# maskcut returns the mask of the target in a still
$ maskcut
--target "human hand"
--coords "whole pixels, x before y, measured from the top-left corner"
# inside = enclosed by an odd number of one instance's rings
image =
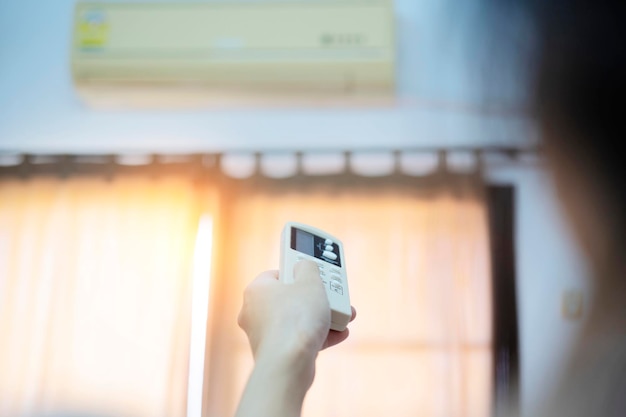
[[[255,366],[244,391],[236,413],[236,417],[291,417],[300,415],[305,394],[313,382],[315,371],[315,359],[319,350],[338,344],[348,337],[349,331],[338,332],[330,330],[331,312],[326,293],[316,263],[307,261],[297,263],[294,269],[294,282],[287,284],[279,281],[277,271],[269,271],[261,274],[245,289],[243,305],[238,318],[238,323],[247,334],[255,359]],[[352,320],[357,313],[352,308]]]
[[[318,351],[342,342],[349,336],[349,329],[339,332],[330,330],[331,314],[327,296],[316,263],[309,261],[303,261],[296,264],[294,271],[294,283],[286,284],[278,281],[278,271],[270,271],[260,274],[244,291],[244,303],[238,318],[239,325],[247,334],[255,358],[266,349],[285,353],[311,357],[315,357]],[[352,321],[356,315],[356,311],[352,307]]]

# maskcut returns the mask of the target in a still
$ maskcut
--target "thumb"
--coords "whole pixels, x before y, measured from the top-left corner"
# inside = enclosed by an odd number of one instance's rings
[[[317,283],[320,281],[320,277],[318,265],[314,262],[309,260],[304,260],[297,263],[294,267],[294,282],[309,282],[313,281]]]

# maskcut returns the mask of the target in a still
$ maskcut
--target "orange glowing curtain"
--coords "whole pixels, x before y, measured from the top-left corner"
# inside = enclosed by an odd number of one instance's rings
[[[437,187],[426,192],[419,185],[401,186],[391,178],[382,185],[363,178],[334,183],[298,179],[295,183],[251,180],[209,189],[181,176],[159,179],[119,177],[111,183],[95,179],[0,181],[0,415],[19,415],[68,409],[99,415],[146,416],[182,416],[185,410],[190,337],[192,256],[200,215],[212,216],[218,238],[213,242],[217,271],[212,278],[203,408],[205,417],[231,416],[253,362],[244,335],[235,325],[243,288],[260,270],[277,268],[279,234],[285,220],[307,221],[344,239],[352,299],[359,312],[348,343],[319,355],[317,378],[305,404],[304,416],[480,417],[489,415],[491,388],[490,291],[485,207],[478,187],[459,188]]]
[[[109,182],[102,179],[0,180],[0,416],[25,415],[63,411],[112,416],[182,416],[185,412],[191,307],[191,270],[194,245],[204,194],[187,178],[168,178],[119,177]]]
[[[260,271],[278,267],[278,240],[284,221],[293,220],[313,224],[344,239],[352,301],[358,311],[358,318],[351,326],[351,338],[343,345],[320,354],[315,382],[305,402],[304,416],[485,417],[490,414],[491,388],[491,297],[486,213],[479,186],[461,190],[444,187],[426,192],[417,191],[420,187],[399,187],[390,180],[385,186],[368,186],[368,179],[341,185],[310,186],[304,181],[288,186],[255,184],[240,189],[230,203],[225,244],[228,273],[214,278],[220,281],[218,309],[221,313],[213,328],[213,340],[207,400],[208,417],[231,415],[253,364],[243,332],[236,327],[235,319],[244,286]]]

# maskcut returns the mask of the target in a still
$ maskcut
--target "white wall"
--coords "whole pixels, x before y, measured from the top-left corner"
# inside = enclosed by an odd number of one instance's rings
[[[583,325],[583,321],[567,321],[561,317],[561,298],[564,291],[571,289],[581,290],[584,294],[585,311],[588,311],[590,291],[586,265],[572,240],[547,174],[537,167],[494,169],[489,174],[494,183],[514,184],[516,188],[516,248],[518,307],[520,330],[521,378],[521,392],[524,417],[534,416],[533,405],[540,403],[549,388],[556,380],[565,363],[567,354]]]
[[[0,0],[0,151],[67,152],[177,151],[216,151],[233,149],[318,148],[337,149],[388,146],[401,147],[463,145],[524,141],[529,137],[528,129],[520,119],[490,118],[462,110],[445,109],[434,103],[475,104],[479,102],[481,87],[477,81],[475,63],[478,57],[475,43],[470,42],[472,11],[457,3],[453,5],[441,0],[395,0],[398,29],[398,96],[413,103],[382,108],[333,110],[305,108],[264,110],[250,109],[212,111],[207,109],[171,111],[96,111],[86,107],[76,95],[72,85],[69,63],[69,51],[74,0]]]

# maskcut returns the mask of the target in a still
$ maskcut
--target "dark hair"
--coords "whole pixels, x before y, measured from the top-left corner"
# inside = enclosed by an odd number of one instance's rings
[[[567,159],[568,167],[585,172],[602,200],[603,215],[607,224],[605,232],[612,252],[607,259],[619,260],[626,249],[626,187],[622,182],[626,175],[625,147],[621,142],[626,139],[626,1],[622,0],[490,0],[491,21],[510,15],[522,15],[530,28],[531,36],[526,32],[524,41],[531,46],[527,57],[530,64],[530,107],[542,133],[543,144],[549,152],[562,160]],[[601,270],[607,266],[597,266]]]
[[[615,204],[626,210],[626,188],[621,183],[626,173],[623,158],[625,148],[621,142],[626,136],[626,125],[624,121],[626,114],[626,1],[579,1],[553,1],[533,2],[530,12],[539,34],[537,38],[537,56],[536,91],[534,107],[542,127],[562,131],[562,135],[548,136],[545,140],[552,141],[584,162],[607,188]]]
[[[594,305],[580,342],[573,354],[568,372],[552,398],[557,415],[623,415],[626,361],[626,258],[626,185],[622,183],[626,177],[626,147],[622,143],[626,138],[626,1],[592,0],[491,0],[490,6],[497,11],[491,16],[505,16],[510,13],[523,14],[533,34],[526,40],[533,46],[528,56],[531,70],[530,108],[538,123],[546,153],[554,163],[558,186],[569,189],[562,195],[583,197],[583,199],[565,199],[564,203],[585,206],[573,219],[586,223],[579,234],[579,241],[593,235],[586,247],[595,276]],[[599,241],[603,248],[597,250],[592,246]],[[577,207],[567,207],[568,211],[576,214]]]

